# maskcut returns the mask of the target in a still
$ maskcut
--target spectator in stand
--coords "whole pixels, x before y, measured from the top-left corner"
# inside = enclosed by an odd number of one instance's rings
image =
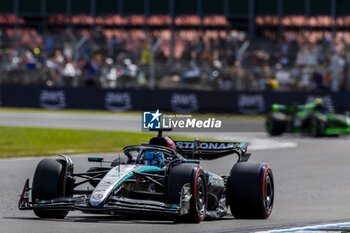
[[[315,90],[320,90],[324,89],[323,76],[318,70],[314,70],[314,71],[312,75],[312,82]]]
[[[199,32],[187,32],[176,37],[175,59],[173,64],[168,64],[170,42],[167,33],[158,33],[156,37],[162,37],[163,41],[156,55],[156,67],[157,79],[162,79],[167,76],[181,73],[190,63],[194,59],[201,74],[201,83],[196,85],[209,89],[263,90],[267,86],[274,90],[313,90],[326,89],[337,90],[347,87],[348,67],[350,59],[348,42],[350,38],[350,32],[333,38],[328,34],[304,32],[294,33],[286,32],[283,41],[277,41],[267,34],[267,38],[259,38],[250,42],[249,46],[237,62],[236,56],[247,38],[244,33],[234,32],[226,36],[220,33],[216,35],[209,31]],[[99,77],[105,75],[105,70],[101,71],[107,64],[108,56],[112,59],[112,68],[123,64],[124,59],[129,59],[145,77],[143,81],[148,79],[150,52],[145,39],[145,35],[140,31],[125,31],[97,28],[97,30],[71,30],[50,29],[49,33],[42,34],[32,29],[21,29],[17,34],[11,29],[2,29],[0,37],[0,82],[5,83],[15,83],[11,74],[26,76],[26,78],[16,78],[17,82],[23,84],[22,80],[33,79],[26,83],[42,85],[41,78],[34,78],[33,74],[45,77],[46,85],[73,85],[102,86]],[[216,69],[214,63],[217,59],[222,65],[218,79],[222,84],[218,85],[211,82],[210,74]],[[261,75],[266,66],[270,69],[271,75]],[[275,64],[281,64],[282,68],[278,71]],[[275,72],[276,78],[271,77]],[[80,78],[85,81],[79,83]]]
[[[79,82],[78,78],[80,75],[80,70],[78,69],[77,68],[75,63],[70,60],[72,59],[68,58],[65,60],[67,60],[65,65],[62,71],[62,76],[61,85],[64,86],[70,86],[77,87]]]
[[[205,44],[204,43],[203,38],[204,37],[200,36],[195,49],[196,53],[197,62],[198,61],[199,61],[203,52],[205,48]]]
[[[145,47],[144,45],[144,47],[141,54],[141,64],[145,65],[149,65],[151,61],[151,46],[147,44]]]
[[[97,83],[96,84],[97,74],[96,63],[91,63],[93,62],[89,61],[83,66],[83,73],[85,77],[85,86],[88,87],[95,87]]]

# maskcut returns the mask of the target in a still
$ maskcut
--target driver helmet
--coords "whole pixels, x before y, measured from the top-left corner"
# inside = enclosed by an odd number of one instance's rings
[[[314,104],[317,105],[323,105],[323,99],[321,98],[315,98],[314,100]]]
[[[314,101],[315,110],[317,111],[321,111],[319,112],[326,114],[327,110],[325,106],[322,98],[316,98]]]
[[[152,165],[160,167],[162,167],[164,166],[164,162],[165,158],[163,153],[161,152],[147,151],[149,152],[145,152],[142,161],[143,161],[145,165]]]

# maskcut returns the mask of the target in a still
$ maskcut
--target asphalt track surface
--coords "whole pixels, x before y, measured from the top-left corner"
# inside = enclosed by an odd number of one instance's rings
[[[92,215],[86,215],[79,212],[71,212],[65,220],[45,220],[39,219],[30,211],[18,211],[17,206],[18,197],[23,187],[26,177],[32,178],[36,164],[42,158],[4,159],[0,161],[0,232],[54,232],[141,232],[145,233],[150,232],[206,232],[210,233],[231,232],[253,232],[335,222],[350,222],[350,137],[343,137],[320,139],[315,139],[307,137],[286,135],[276,139],[270,139],[264,132],[233,135],[208,133],[207,136],[219,138],[225,137],[234,140],[242,138],[247,141],[265,141],[271,144],[291,144],[295,146],[255,148],[250,161],[268,162],[273,169],[275,181],[275,204],[273,213],[268,220],[237,220],[230,218],[214,221],[205,221],[199,224],[174,224],[170,221],[162,220],[123,219],[116,217]],[[44,115],[31,117],[27,114],[19,113],[9,116],[1,112],[0,117],[0,125],[17,125],[40,126],[62,127],[66,128],[70,125],[75,128],[83,128],[106,129],[106,125],[112,124],[106,120],[95,122],[96,116],[91,120],[73,120],[66,116],[65,118]],[[209,162],[201,162],[204,168],[214,172],[223,173],[227,172],[233,164],[233,158],[227,157],[222,159]],[[135,130],[135,120],[128,116],[123,121],[119,116],[117,123],[113,120],[113,129],[126,130]],[[91,165],[87,161],[87,155],[72,156],[77,172],[86,170]],[[237,119],[238,123],[247,121],[243,119]],[[114,154],[105,156],[112,159]],[[55,120],[47,120],[51,117]]]

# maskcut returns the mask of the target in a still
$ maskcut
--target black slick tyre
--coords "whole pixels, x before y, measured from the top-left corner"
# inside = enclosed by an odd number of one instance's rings
[[[191,192],[192,196],[190,202],[190,210],[188,214],[182,216],[178,216],[174,218],[174,222],[194,223],[198,223],[204,220],[206,212],[207,206],[207,187],[206,187],[204,170],[197,165],[189,164],[181,164],[172,168],[169,175],[168,182],[168,203],[174,204],[178,204],[180,201],[180,196],[181,190],[184,185],[188,183],[191,185]]]
[[[315,117],[311,119],[311,135],[314,137],[322,137],[324,135],[324,131],[325,131],[323,126],[326,124],[321,120]]]
[[[35,203],[42,200],[48,200],[65,196],[65,184],[66,186],[65,167],[63,161],[51,159],[44,159],[39,162],[36,169],[33,180],[32,189],[32,201]],[[67,215],[69,211],[65,210],[42,210],[36,209],[34,211],[35,215],[41,218],[49,218],[62,219]]]
[[[273,208],[274,198],[274,186],[272,170],[267,164],[255,163],[241,162],[234,165],[228,178],[227,185],[227,201],[233,216],[238,219],[265,219],[270,216]]]
[[[278,118],[280,117],[276,117],[276,114],[271,114],[267,116],[265,124],[266,129],[269,135],[274,136],[278,136],[284,133],[287,129],[287,123],[285,120],[281,119]]]

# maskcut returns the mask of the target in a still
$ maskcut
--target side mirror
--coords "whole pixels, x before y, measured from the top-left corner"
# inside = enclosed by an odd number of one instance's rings
[[[102,157],[88,157],[88,161],[91,162],[101,162],[105,159]]]

